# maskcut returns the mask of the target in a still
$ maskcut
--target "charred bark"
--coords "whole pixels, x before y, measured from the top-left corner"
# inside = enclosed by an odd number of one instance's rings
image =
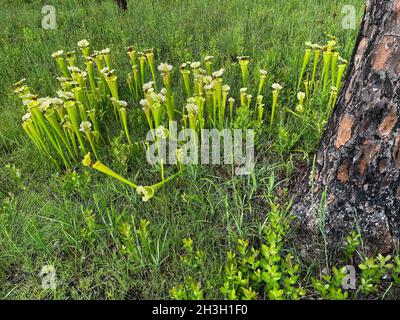
[[[115,1],[120,9],[125,11],[126,10],[128,9],[127,2],[127,0],[115,0]]]
[[[400,238],[400,96],[400,0],[368,0],[364,17],[345,83],[316,154],[315,166],[303,180],[303,184],[307,184],[307,193],[298,195],[293,209],[303,227],[309,232],[318,230],[321,223],[320,199],[326,193],[326,200],[323,207],[325,213],[324,230],[331,245],[339,244],[344,236],[351,230],[360,230],[364,240],[366,251],[387,251],[391,249],[395,240]]]

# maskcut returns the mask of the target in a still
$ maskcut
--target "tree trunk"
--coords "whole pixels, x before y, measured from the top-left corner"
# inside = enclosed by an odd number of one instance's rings
[[[363,237],[365,249],[370,252],[383,252],[392,249],[394,240],[400,239],[400,120],[400,0],[368,0],[364,17],[345,83],[316,154],[315,166],[303,180],[308,191],[298,196],[292,209],[307,232],[319,230],[322,224],[327,239],[331,246],[342,243],[341,240],[352,230],[359,230]]]
[[[115,0],[119,8],[123,10],[127,10],[128,6],[127,8],[127,0]]]

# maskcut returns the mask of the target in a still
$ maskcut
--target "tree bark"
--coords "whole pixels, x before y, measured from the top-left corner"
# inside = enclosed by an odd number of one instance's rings
[[[309,171],[302,183],[307,192],[298,194],[292,211],[298,216],[302,227],[308,232],[319,230],[322,224],[327,239],[330,245],[342,244],[341,239],[352,230],[359,230],[363,237],[365,249],[370,252],[382,252],[391,250],[394,241],[400,238],[400,119],[400,0],[368,0],[361,28],[345,82],[337,103],[317,151],[314,169]],[[326,197],[321,209],[321,198]]]
[[[127,8],[127,0],[115,0],[115,1],[120,9],[125,10],[127,10],[128,6]]]

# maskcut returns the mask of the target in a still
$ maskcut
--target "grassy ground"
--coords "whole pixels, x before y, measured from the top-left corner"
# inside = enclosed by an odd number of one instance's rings
[[[58,72],[50,54],[60,48],[74,49],[78,40],[86,38],[97,48],[111,47],[113,62],[121,71],[130,68],[125,48],[132,44],[140,48],[154,47],[158,61],[167,61],[176,66],[181,62],[213,54],[228,71],[228,83],[234,83],[235,72],[228,67],[238,54],[252,56],[252,68],[263,67],[271,73],[270,82],[279,82],[294,92],[303,57],[305,41],[322,42],[329,33],[338,36],[343,57],[350,57],[357,30],[345,30],[341,28],[342,6],[349,3],[356,7],[358,22],[362,14],[364,0],[356,0],[224,1],[199,0],[182,2],[173,0],[129,1],[129,10],[125,13],[119,12],[112,1],[53,1],[57,14],[57,30],[40,29],[42,1],[5,1],[0,12],[0,59],[2,63],[0,82],[0,212],[0,297],[15,299],[34,298],[79,299],[136,299],[169,298],[169,289],[181,282],[184,272],[181,260],[183,238],[192,237],[195,247],[205,251],[206,259],[201,275],[204,282],[210,281],[207,298],[220,298],[220,270],[227,252],[235,247],[235,239],[240,237],[254,239],[259,237],[269,210],[268,199],[275,196],[293,174],[299,162],[306,160],[295,156],[276,157],[266,146],[260,147],[254,175],[239,178],[231,173],[231,168],[201,167],[187,172],[158,196],[155,202],[143,203],[133,191],[104,176],[82,172],[79,166],[76,173],[60,173],[45,159],[38,155],[19,125],[21,114],[20,102],[13,93],[11,84],[24,77],[39,95],[53,95],[57,87],[55,76]],[[143,253],[142,266],[120,255],[113,240],[117,237],[116,219],[127,219],[148,219],[152,242],[151,251]],[[42,267],[51,264],[56,267],[59,283],[56,290],[43,290],[38,274]],[[114,159],[113,165],[129,177],[154,177],[155,173],[141,163],[131,163],[129,169]],[[82,234],[82,229],[90,224],[90,209],[94,212],[96,225],[90,242]],[[303,140],[302,150],[308,155],[319,141],[317,135]]]

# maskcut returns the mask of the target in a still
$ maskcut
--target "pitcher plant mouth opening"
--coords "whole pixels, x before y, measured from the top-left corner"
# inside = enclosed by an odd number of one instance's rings
[[[181,175],[183,171],[181,170],[177,173],[171,176],[166,179],[162,176],[162,181],[152,185],[148,186],[137,185],[137,184],[125,178],[118,174],[108,167],[99,161],[97,160],[94,164],[92,161],[90,152],[85,155],[82,161],[83,166],[89,167],[107,175],[114,178],[131,187],[134,188],[141,197],[143,202],[148,202],[155,195],[157,191],[167,183]]]

